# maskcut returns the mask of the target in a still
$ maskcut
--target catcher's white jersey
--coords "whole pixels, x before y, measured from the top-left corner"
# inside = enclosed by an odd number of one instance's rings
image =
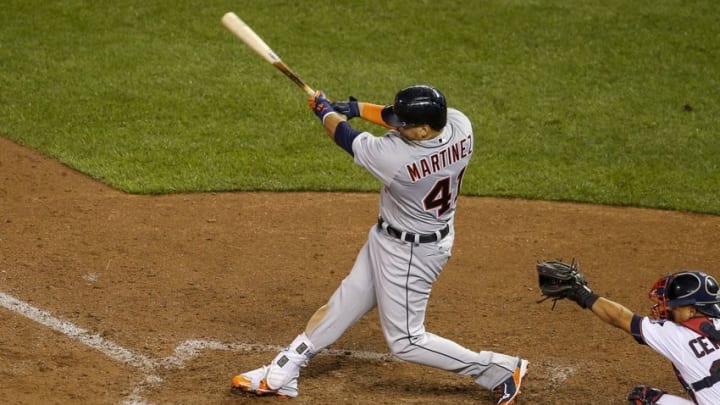
[[[446,126],[438,137],[425,141],[407,141],[395,130],[388,131],[383,137],[378,138],[369,133],[362,133],[352,142],[355,162],[366,169],[383,183],[380,199],[380,216],[394,227],[412,233],[432,233],[453,222],[457,199],[466,167],[470,160],[473,150],[473,135],[470,122],[465,115],[455,109],[448,109]]]
[[[641,342],[646,344],[654,350],[670,360],[686,384],[690,385],[707,378],[712,385],[712,375],[720,381],[720,345],[715,343],[686,327],[670,321],[659,321],[644,317],[640,321]],[[698,405],[715,405],[720,404],[720,382],[705,388],[693,391]],[[716,329],[720,329],[720,320],[712,319]]]

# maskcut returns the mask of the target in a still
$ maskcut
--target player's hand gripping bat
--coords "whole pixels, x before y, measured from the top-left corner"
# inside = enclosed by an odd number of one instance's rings
[[[315,95],[315,90],[307,84],[281,60],[279,56],[244,22],[233,12],[228,12],[221,19],[222,24],[238,38],[267,61],[283,73],[310,96]]]

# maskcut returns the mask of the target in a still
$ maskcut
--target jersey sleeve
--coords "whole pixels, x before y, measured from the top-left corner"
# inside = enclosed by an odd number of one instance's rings
[[[634,314],[631,321],[631,333],[634,339],[640,344],[646,344],[643,338],[642,333],[642,322],[643,318],[635,314]]]
[[[391,130],[381,137],[376,137],[368,132],[364,132],[358,135],[353,141],[352,145],[355,163],[369,171],[374,177],[378,179],[386,186],[391,184],[398,169],[397,159],[400,149],[398,142],[402,142],[397,131]]]
[[[648,346],[665,357],[673,361],[677,353],[684,351],[684,345],[678,343],[679,339],[676,337],[686,331],[681,326],[666,320],[657,320],[646,317],[641,317],[638,321],[638,328],[640,333],[639,342]],[[633,335],[636,333],[633,328]]]

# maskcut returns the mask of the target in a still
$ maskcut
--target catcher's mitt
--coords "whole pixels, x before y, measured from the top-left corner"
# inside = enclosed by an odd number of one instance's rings
[[[538,303],[543,302],[548,299],[554,300],[553,309],[558,300],[567,298],[577,302],[582,308],[590,308],[597,299],[599,297],[593,293],[587,285],[587,281],[584,275],[579,272],[579,264],[574,260],[569,264],[559,261],[542,261],[537,264],[536,268],[538,275],[539,286],[543,297]]]

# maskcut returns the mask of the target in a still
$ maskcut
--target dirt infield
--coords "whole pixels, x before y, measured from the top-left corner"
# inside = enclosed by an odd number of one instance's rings
[[[374,221],[378,206],[377,194],[247,193],[153,196],[126,195],[0,137],[0,323],[0,404],[264,404],[282,400],[233,395],[228,391],[231,376],[271,360],[277,347],[290,343],[317,307],[322,305],[347,272]],[[428,310],[427,329],[478,350],[487,349],[523,356],[532,362],[519,404],[621,404],[631,386],[646,382],[679,394],[681,390],[668,363],[621,332],[606,325],[572,303],[539,305],[534,266],[538,259],[578,257],[595,291],[644,314],[649,306],[645,293],[658,276],[683,268],[702,269],[718,276],[720,217],[641,209],[517,200],[460,197],[454,255],[434,289]],[[390,359],[376,317],[373,311],[305,370],[300,381],[300,395],[293,404],[433,404],[492,403],[490,393],[458,376]]]

